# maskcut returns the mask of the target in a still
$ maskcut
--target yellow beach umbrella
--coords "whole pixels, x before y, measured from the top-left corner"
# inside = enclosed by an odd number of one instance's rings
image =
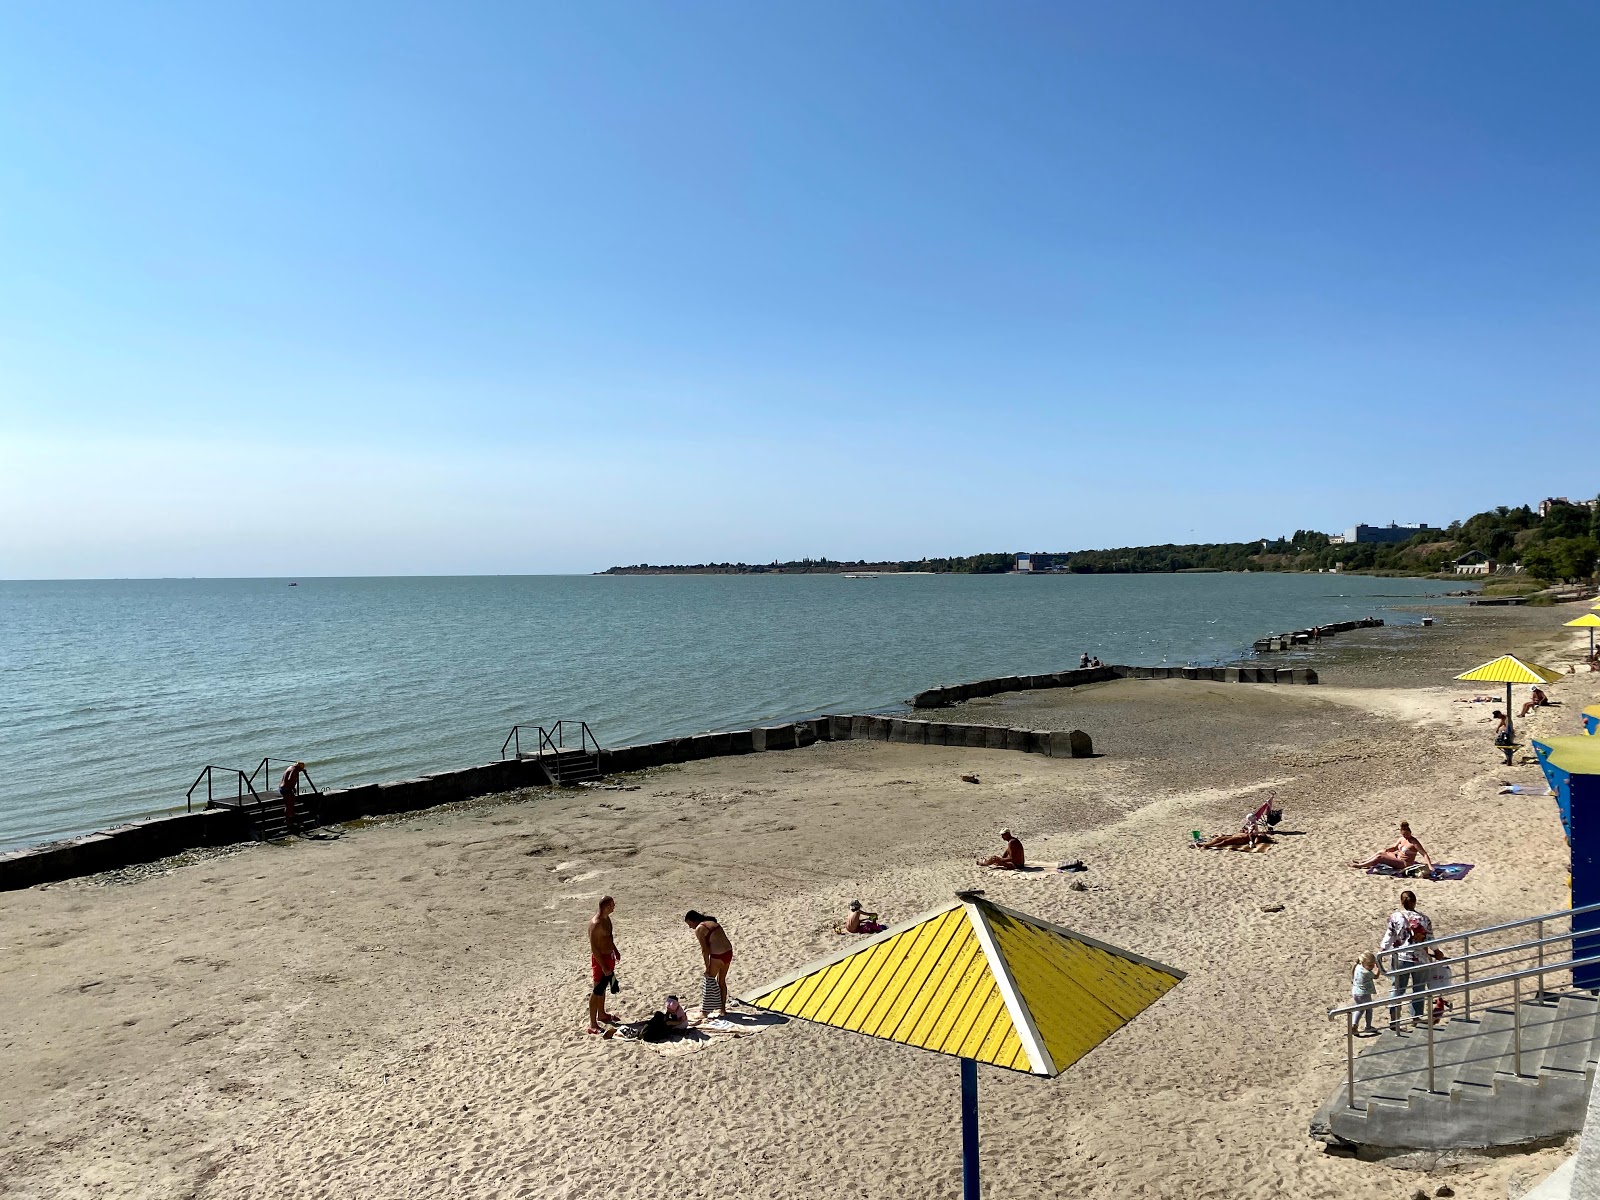
[[[1464,681],[1504,683],[1506,687],[1506,717],[1508,734],[1512,731],[1511,690],[1513,684],[1528,684],[1553,683],[1561,678],[1561,673],[1542,666],[1527,663],[1512,655],[1505,655],[1455,677]]]
[[[1590,650],[1590,656],[1593,657],[1595,649],[1595,636],[1594,631],[1596,627],[1600,627],[1600,617],[1593,612],[1589,612],[1573,620],[1563,623],[1568,627],[1580,627],[1587,628],[1589,632]]]
[[[1076,1062],[1174,987],[1185,973],[1029,915],[994,904],[975,892],[960,892],[955,903],[889,929],[839,953],[799,969],[742,997],[751,1006],[961,1059],[964,1198],[978,1197],[977,1062],[1050,1078]]]

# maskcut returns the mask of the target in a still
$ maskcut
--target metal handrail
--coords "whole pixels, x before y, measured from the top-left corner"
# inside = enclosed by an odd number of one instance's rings
[[[578,726],[576,748],[588,753],[600,753],[602,746],[585,721],[557,720],[549,729],[543,726],[529,726],[530,732],[538,735],[536,754],[541,755],[547,753],[558,754],[567,749],[565,742],[568,726]],[[502,745],[501,758],[506,759],[508,750],[515,745],[515,757],[521,759],[520,738],[521,724],[512,727]]]
[[[193,794],[203,779],[207,787],[207,808],[212,805],[214,796],[213,773],[219,771],[236,776],[236,798],[241,806],[247,789],[258,805],[264,802],[254,785],[252,776],[247,776],[241,769],[220,767],[213,765],[206,765],[186,793],[186,811],[193,813],[192,804]]]
[[[1564,917],[1570,917],[1600,910],[1600,902],[1564,910],[1560,910],[1499,925],[1474,929],[1455,934],[1445,935],[1430,939],[1430,945],[1489,934]]]
[[[1410,1017],[1412,1026],[1426,1020],[1428,1055],[1427,1078],[1429,1093],[1435,1092],[1435,1022],[1431,1010],[1433,1000],[1449,995],[1467,993],[1466,1006],[1470,1006],[1470,992],[1508,983],[1512,986],[1513,1072],[1520,1077],[1522,1072],[1521,980],[1539,977],[1535,996],[1543,994],[1543,976],[1548,973],[1600,965],[1600,953],[1553,963],[1540,961],[1537,965],[1478,980],[1470,980],[1328,1009],[1328,1019],[1344,1014],[1346,1021],[1347,1108],[1356,1109],[1354,1037],[1359,1014],[1381,1007],[1397,1009],[1406,1004],[1421,1005],[1424,1015]],[[1582,936],[1597,931],[1577,931],[1576,936]],[[1416,969],[1427,969],[1429,964],[1420,964]]]
[[[513,726],[502,745],[501,754],[503,760],[506,756],[506,751],[515,740],[516,748],[516,757],[520,759],[521,755],[520,746],[520,724]]]
[[[1534,940],[1470,952],[1460,955],[1437,960],[1430,960],[1426,965],[1450,965],[1469,962],[1483,958],[1504,955],[1523,950],[1541,950],[1543,947],[1587,936],[1600,936],[1600,927],[1593,930],[1570,931]],[[1380,952],[1382,958],[1396,958],[1401,954],[1434,947],[1446,939],[1440,938],[1417,944],[1396,947]],[[1402,967],[1396,962],[1398,968],[1408,970],[1413,968]],[[1458,940],[1471,935],[1458,935]]]
[[[249,774],[249,781],[253,784],[258,773],[263,773],[262,790],[270,792],[276,787],[272,783],[271,757],[264,757],[254,770]],[[309,773],[309,768],[303,768],[298,779],[303,780],[310,794],[320,797],[320,792]],[[302,760],[287,760],[281,759],[276,761],[298,762]]]
[[[1477,980],[1456,982],[1436,988],[1414,991],[1399,995],[1327,1009],[1329,1019],[1341,1014],[1360,1014],[1375,1008],[1397,1007],[1425,997],[1444,996],[1475,989],[1486,989],[1496,985],[1584,966],[1600,964],[1600,954],[1542,964]],[[1429,964],[1421,964],[1415,969],[1425,969]]]

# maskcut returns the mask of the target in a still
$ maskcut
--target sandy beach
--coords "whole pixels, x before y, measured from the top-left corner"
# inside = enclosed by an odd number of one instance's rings
[[[1558,1148],[1413,1172],[1326,1154],[1305,1129],[1342,1074],[1343,1039],[1324,1011],[1346,998],[1350,962],[1375,944],[1399,886],[1343,866],[1386,843],[1406,817],[1437,860],[1476,863],[1467,881],[1413,885],[1441,933],[1564,907],[1566,848],[1551,799],[1496,794],[1501,781],[1539,782],[1536,766],[1500,767],[1483,705],[1459,704],[1454,673],[1511,649],[1564,669],[1588,644],[1559,625],[1577,609],[1449,609],[1434,628],[1351,633],[1318,653],[1319,687],[1126,680],[1069,691],[1010,694],[946,710],[949,719],[1089,731],[1101,756],[1087,760],[858,741],[701,762],[616,778],[617,790],[528,791],[350,827],[337,837],[233,850],[1,896],[0,1195],[13,1197],[856,1197],[956,1195],[960,1185],[956,1061],[795,1022],[677,1053],[586,1035],[587,921],[600,894],[614,895],[623,990],[610,1004],[626,1020],[646,1016],[670,992],[698,999],[699,957],[681,914],[691,906],[718,915],[734,940],[736,993],[841,947],[833,927],[854,897],[895,921],[944,904],[962,887],[1184,969],[1180,987],[1062,1077],[1049,1081],[980,1069],[986,1195],[1398,1198],[1447,1181],[1461,1198],[1513,1196],[1560,1161]],[[1275,789],[1289,833],[1264,854],[1199,853],[1185,847],[1190,830],[1225,831]],[[1600,697],[1600,674],[1562,681],[1522,732],[1580,733],[1578,709]],[[997,850],[1000,826],[1015,828],[1037,863],[1083,858],[1087,873],[984,874],[972,858]]]

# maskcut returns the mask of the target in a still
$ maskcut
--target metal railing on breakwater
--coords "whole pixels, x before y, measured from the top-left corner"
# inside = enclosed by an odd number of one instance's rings
[[[1014,751],[1056,757],[1088,757],[1094,753],[1090,736],[1081,730],[1049,731],[939,722],[872,715],[827,715],[777,725],[694,735],[598,751],[600,771],[606,775],[722,756],[795,749],[826,741],[873,740],[911,744]],[[147,819],[62,842],[0,855],[0,892],[131,866],[191,850],[252,840],[250,821],[245,809],[229,806]],[[319,819],[326,824],[339,824],[364,818],[406,812],[554,782],[539,757],[523,757],[398,781],[325,791],[319,795]]]

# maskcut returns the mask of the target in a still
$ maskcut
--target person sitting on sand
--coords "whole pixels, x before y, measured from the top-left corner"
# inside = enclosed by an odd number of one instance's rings
[[[1534,687],[1531,692],[1531,696],[1523,705],[1518,714],[1518,719],[1525,718],[1532,709],[1549,705],[1550,701],[1541,688]]]
[[[691,910],[685,916],[686,923],[693,929],[702,953],[705,976],[716,983],[719,1000],[714,1010],[707,1010],[706,1015],[725,1016],[728,998],[727,985],[727,973],[733,957],[731,942],[717,919],[710,915]]]
[[[1399,826],[1400,838],[1367,860],[1353,861],[1348,865],[1353,868],[1366,870],[1375,867],[1387,867],[1401,874],[1412,866],[1420,856],[1425,863],[1431,876],[1435,869],[1433,861],[1421,843],[1413,834],[1407,821],[1401,821]]]
[[[877,920],[879,914],[864,910],[859,900],[851,900],[848,914],[843,926],[845,933],[858,934],[867,934],[880,932],[886,927]]]
[[[1004,854],[978,859],[977,866],[1006,870],[1017,870],[1025,867],[1025,858],[1023,844],[1008,829],[1001,831],[1001,836],[1007,844]]]
[[[689,1021],[687,1014],[676,995],[667,995],[664,1013],[667,1024],[672,1027],[680,1029],[688,1027]]]

